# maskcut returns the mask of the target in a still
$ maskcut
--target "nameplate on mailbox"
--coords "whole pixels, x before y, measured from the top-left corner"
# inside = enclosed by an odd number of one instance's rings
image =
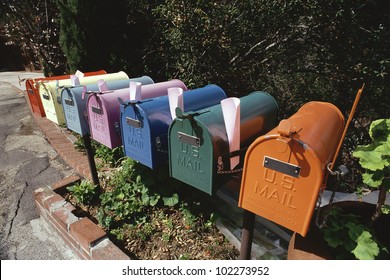
[[[70,106],[74,106],[74,104],[73,100],[69,99],[64,99],[65,104]]]
[[[178,132],[178,139],[183,143],[185,143],[193,146],[200,147],[200,139],[197,137],[180,132]]]
[[[100,108],[93,106],[92,107],[92,112],[96,113],[97,114],[102,115],[102,110]]]
[[[141,122],[138,120],[133,119],[128,117],[126,117],[126,122],[127,124],[136,128],[140,128],[141,126]]]
[[[49,95],[45,94],[42,94],[42,97],[47,100],[51,100],[50,99]]]
[[[285,174],[293,177],[298,178],[300,174],[301,167],[288,163],[269,157],[265,156],[264,159],[263,166],[266,168]]]

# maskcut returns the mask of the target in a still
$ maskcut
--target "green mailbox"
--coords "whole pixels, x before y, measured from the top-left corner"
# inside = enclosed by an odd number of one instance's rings
[[[218,188],[229,176],[223,175],[231,173],[230,158],[240,156],[240,161],[243,162],[245,152],[247,147],[258,137],[266,133],[277,125],[278,113],[278,106],[274,98],[267,93],[258,91],[250,94],[239,99],[240,112],[238,120],[239,124],[239,150],[232,151],[229,146],[228,132],[227,132],[221,104],[215,105],[196,112],[188,112],[184,114],[177,108],[177,116],[170,126],[169,131],[169,162],[170,176],[209,194],[213,195]]]

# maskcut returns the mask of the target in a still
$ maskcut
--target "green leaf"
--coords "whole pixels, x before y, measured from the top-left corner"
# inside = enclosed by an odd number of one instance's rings
[[[142,195],[141,200],[143,205],[148,205],[150,201],[150,198],[147,192],[144,192]]]
[[[373,121],[370,126],[369,133],[371,138],[376,141],[389,141],[390,131],[390,119],[379,119],[374,121]]]
[[[157,204],[160,198],[160,195],[152,195],[154,196],[150,196],[150,198],[149,205],[153,207],[154,206]]]
[[[363,181],[363,182],[369,186],[377,188],[382,185],[382,184],[384,177],[384,173],[380,171],[378,171],[373,173],[371,172],[367,172],[363,174],[362,173]]]
[[[381,208],[382,213],[385,214],[389,214],[390,212],[390,205],[383,205]]]
[[[338,246],[343,245],[344,242],[342,238],[340,238],[340,235],[338,230],[334,228],[328,228],[324,229],[324,239],[328,244],[330,247],[335,248]]]
[[[388,163],[386,165],[386,159],[385,161],[382,157],[383,153],[383,150],[380,146],[378,150],[378,144],[369,144],[371,145],[362,146],[358,146],[353,154],[353,156],[359,158],[359,162],[362,167],[371,171],[382,170]]]
[[[177,204],[179,202],[179,198],[177,194],[175,194],[170,197],[163,197],[163,201],[165,206],[173,206]]]
[[[123,200],[125,196],[126,195],[122,192],[121,192],[115,197],[119,200]]]
[[[377,243],[372,239],[372,235],[367,231],[363,231],[360,235],[357,240],[357,245],[356,247],[352,252],[358,260],[374,260],[377,255],[378,257],[379,251],[380,251]]]

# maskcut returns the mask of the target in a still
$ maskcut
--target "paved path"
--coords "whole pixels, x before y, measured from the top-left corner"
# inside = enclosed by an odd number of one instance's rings
[[[24,84],[19,85],[18,78],[31,78],[42,77],[42,73],[16,72],[1,72],[0,77],[0,242],[0,259],[25,259],[30,260],[49,259],[53,260],[72,259],[78,259],[74,254],[40,217],[36,210],[33,195],[33,191],[41,186],[51,184],[74,173],[62,160],[46,140],[37,127],[32,117],[22,90],[24,90]]]

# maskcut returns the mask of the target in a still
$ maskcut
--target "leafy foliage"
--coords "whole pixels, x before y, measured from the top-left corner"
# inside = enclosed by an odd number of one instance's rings
[[[100,195],[101,205],[99,212],[99,223],[103,226],[109,228],[116,222],[122,223],[126,221],[135,222],[144,216],[148,207],[154,207],[159,204],[172,207],[176,205],[179,201],[179,197],[177,193],[172,192],[173,188],[163,191],[159,189],[159,185],[169,186],[171,182],[168,175],[160,175],[168,171],[165,169],[155,172],[129,158],[122,163],[121,168],[113,174],[110,180],[107,184],[112,186],[112,188],[108,188]]]
[[[359,222],[359,216],[352,214],[344,214],[342,208],[332,207],[329,211],[327,226],[322,228],[324,239],[330,247],[334,248],[335,250],[336,257],[340,259],[349,259],[372,260],[388,253],[387,249],[378,242],[374,236],[373,230]]]
[[[361,166],[367,170],[363,175],[363,182],[372,187],[377,188],[383,184],[388,191],[390,187],[390,178],[389,180],[390,172],[390,119],[380,119],[372,122],[369,133],[373,143],[366,145],[357,147],[353,155],[358,158]]]
[[[97,193],[97,186],[93,185],[90,181],[84,180],[72,186],[67,187],[67,191],[68,189],[70,191],[72,196],[74,196],[78,203],[83,204],[89,204],[96,197]]]
[[[122,159],[124,156],[123,150],[122,146],[116,147],[112,149],[109,148],[103,145],[99,144],[95,141],[93,141],[97,144],[94,144],[95,148],[95,156],[101,160],[104,164],[109,166],[110,167],[117,167],[119,163],[120,159]]]

